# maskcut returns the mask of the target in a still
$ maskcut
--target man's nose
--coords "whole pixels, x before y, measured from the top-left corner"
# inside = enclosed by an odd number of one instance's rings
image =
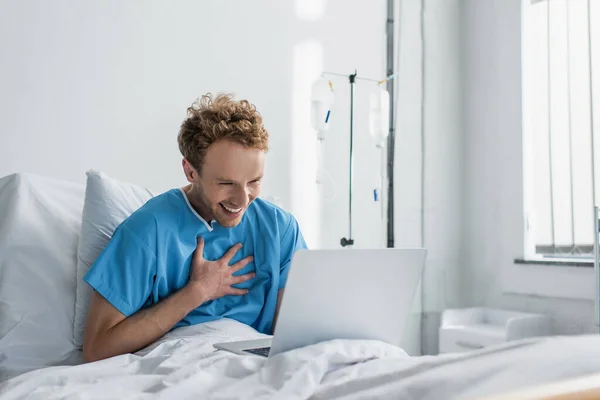
[[[249,192],[247,187],[243,186],[245,187],[239,187],[235,194],[236,205],[242,207],[247,205]]]

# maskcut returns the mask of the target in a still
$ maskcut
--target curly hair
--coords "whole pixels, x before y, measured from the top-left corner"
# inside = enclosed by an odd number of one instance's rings
[[[199,170],[203,162],[207,150],[212,144],[226,139],[250,148],[267,151],[269,135],[264,127],[261,114],[257,111],[255,106],[246,100],[235,101],[232,94],[219,94],[213,99],[212,95],[208,93],[199,99],[187,109],[187,117],[182,124],[178,136],[178,143],[180,152],[191,164],[195,168]]]

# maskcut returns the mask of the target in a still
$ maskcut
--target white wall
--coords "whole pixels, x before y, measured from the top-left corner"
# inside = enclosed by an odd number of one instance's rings
[[[308,123],[310,85],[321,70],[350,74],[356,68],[361,75],[378,78],[385,76],[385,0],[353,3],[352,8],[343,0],[282,1],[272,0],[240,1],[108,1],[27,0],[2,2],[0,21],[0,176],[15,172],[30,172],[84,183],[84,172],[92,167],[118,178],[163,191],[185,183],[176,142],[177,131],[192,100],[206,92],[233,92],[256,103],[272,136],[263,194],[277,197],[283,206],[295,213],[311,246],[338,247],[340,238],[347,234],[347,206],[348,90],[345,78],[334,79],[337,96],[331,131],[326,146],[326,167],[337,185],[337,197],[319,212],[320,202],[314,180],[315,135]],[[379,211],[370,194],[378,167],[375,149],[366,130],[366,84],[357,89],[356,173],[355,228],[357,243],[363,247],[377,246],[380,229]]]
[[[463,140],[461,88],[460,0],[412,0],[403,2],[403,16],[401,22],[401,46],[398,116],[396,138],[395,234],[397,247],[425,246],[429,250],[421,288],[414,308],[423,311],[424,317],[421,334],[423,338],[423,352],[429,354],[437,352],[437,332],[440,312],[446,307],[455,307],[460,304],[459,285],[459,271],[463,264],[462,237]],[[421,8],[424,4],[424,38],[421,37]],[[425,170],[421,170],[423,157],[425,161]],[[420,219],[422,211],[424,219],[423,227]],[[422,100],[425,113],[421,114]],[[421,58],[424,48],[424,64]]]
[[[197,96],[206,92],[233,91],[240,96],[250,98],[265,114],[266,124],[272,133],[273,163],[282,164],[270,177],[269,183],[279,183],[282,198],[288,200],[289,165],[281,162],[289,155],[290,96],[284,94],[291,81],[291,49],[299,37],[299,21],[292,27],[286,22],[296,20],[291,5],[276,7],[273,1],[271,13],[254,12],[255,8],[267,8],[267,1],[253,6],[246,2],[210,2],[116,1],[5,1],[0,16],[0,44],[3,50],[0,76],[1,98],[0,174],[27,171],[82,182],[85,169],[96,168],[118,177],[162,190],[184,183],[176,141],[177,130],[185,115],[185,110]],[[283,31],[287,34],[273,36],[272,31]],[[253,14],[252,24],[245,16]]]
[[[513,259],[523,256],[524,243],[523,224],[523,185],[521,107],[521,43],[520,0],[464,0],[463,21],[464,68],[465,184],[464,212],[466,225],[464,240],[466,260],[461,282],[462,290],[466,295],[465,304],[498,307],[526,311],[543,312],[553,316],[555,333],[574,333],[593,332],[594,317],[592,301],[576,297],[589,297],[593,271],[584,268],[537,266],[516,266]]]

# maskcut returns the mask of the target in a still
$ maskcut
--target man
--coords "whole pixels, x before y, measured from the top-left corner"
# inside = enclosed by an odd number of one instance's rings
[[[258,198],[269,136],[255,107],[245,100],[236,101],[229,95],[220,95],[214,98],[207,94],[189,108],[187,119],[183,122],[178,137],[179,148],[183,156],[182,166],[189,185],[179,189],[173,189],[153,198],[119,225],[108,244],[83,279],[94,288],[84,335],[83,354],[87,362],[136,351],[152,343],[175,327],[196,324],[224,317],[235,319],[265,333],[272,333],[293,253],[307,247],[293,215]]]

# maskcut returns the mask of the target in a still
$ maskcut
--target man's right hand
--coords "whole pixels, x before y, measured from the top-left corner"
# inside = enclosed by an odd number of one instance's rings
[[[213,300],[228,295],[245,295],[249,290],[234,288],[232,285],[241,283],[253,278],[256,273],[252,273],[236,276],[232,275],[243,268],[254,259],[251,255],[237,262],[230,266],[229,263],[242,246],[240,243],[233,246],[218,261],[209,261],[203,258],[204,240],[200,237],[197,242],[197,246],[192,259],[190,271],[190,278],[187,285],[189,290],[196,299],[199,306],[206,301]]]

